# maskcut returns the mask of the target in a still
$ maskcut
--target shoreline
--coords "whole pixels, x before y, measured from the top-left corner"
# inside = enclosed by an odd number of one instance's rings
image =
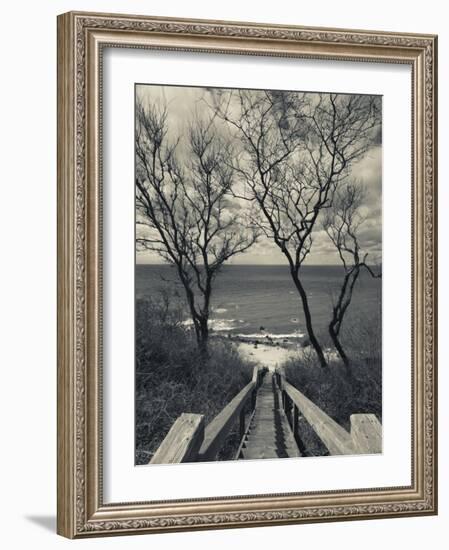
[[[310,354],[313,354],[313,348],[309,345],[304,346],[299,338],[290,339],[286,338],[279,341],[262,334],[258,337],[251,335],[245,337],[233,335],[229,333],[226,335],[212,332],[211,336],[215,339],[234,344],[240,356],[244,359],[266,367],[270,370],[274,370],[290,359],[295,359],[299,361]],[[330,362],[339,361],[338,355],[335,349],[325,348],[324,352]]]
[[[224,342],[230,342],[235,345],[238,352],[242,358],[269,368],[269,370],[273,370],[281,365],[288,360],[296,357],[297,358],[307,349],[302,346],[299,338],[290,339],[286,338],[276,340],[263,333],[259,335],[237,336],[230,334],[226,335],[214,333],[212,338],[219,339]]]
[[[299,355],[299,350],[293,350],[293,349],[280,346],[274,346],[266,344],[258,344],[257,346],[253,344],[245,342],[239,342],[237,345],[237,349],[241,357],[266,367],[270,370],[274,370],[288,360]]]

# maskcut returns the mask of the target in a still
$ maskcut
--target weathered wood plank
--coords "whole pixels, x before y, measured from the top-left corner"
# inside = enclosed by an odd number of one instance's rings
[[[349,454],[353,454],[357,451],[355,451],[351,435],[342,427],[325,413],[316,405],[306,397],[302,393],[283,378],[282,379],[282,386],[284,390],[313,429],[332,455]]]
[[[261,367],[255,366],[253,370],[252,382],[256,384],[260,381],[260,376],[261,376],[260,372],[260,368]]]
[[[351,435],[356,454],[373,454],[382,452],[382,425],[374,414],[354,414],[350,416],[351,431]]]
[[[252,395],[253,390],[256,388],[256,383],[252,381],[242,389],[206,427],[204,436],[204,440],[199,451],[199,460],[213,460],[216,456],[224,442],[233,423],[240,412]]]
[[[204,416],[196,414],[182,413],[175,422],[157,450],[150,462],[152,464],[160,464],[179,463],[191,461],[195,461],[197,458],[198,451],[203,441],[204,435]]]
[[[279,408],[279,400],[276,399],[278,390],[274,383],[274,377],[273,373],[267,372],[259,389],[257,395],[255,412],[252,418],[246,437],[241,446],[240,450],[241,458],[247,459],[289,457],[299,457],[300,453],[283,410]]]

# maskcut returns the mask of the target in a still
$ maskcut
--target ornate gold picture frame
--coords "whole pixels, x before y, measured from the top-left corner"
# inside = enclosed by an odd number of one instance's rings
[[[437,513],[437,293],[436,174],[437,134],[437,36],[429,35],[347,30],[105,14],[69,12],[58,17],[58,533],[69,538],[111,535],[255,526],[311,522],[429,515]],[[103,393],[103,312],[104,306],[102,244],[104,235],[103,220],[103,100],[103,55],[107,48],[151,51],[196,52],[206,56],[211,54],[318,60],[333,62],[400,64],[411,68],[411,221],[411,310],[402,313],[411,318],[411,446],[410,461],[411,481],[410,485],[351,489],[274,493],[261,490],[261,494],[154,499],[149,485],[146,501],[108,502],[104,500]]]

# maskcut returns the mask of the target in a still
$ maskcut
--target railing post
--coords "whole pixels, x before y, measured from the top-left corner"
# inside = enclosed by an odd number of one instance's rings
[[[298,427],[298,417],[299,415],[298,408],[295,403],[293,406],[292,419],[292,431],[296,439]]]
[[[245,433],[245,407],[243,407],[240,412],[239,419],[239,438],[240,442],[243,438]]]
[[[204,436],[204,415],[182,413],[174,423],[166,436],[150,461],[151,464],[163,464],[189,462],[197,461],[199,448],[203,442]]]
[[[294,424],[293,417],[293,403],[291,399],[289,397],[288,402],[287,417],[288,417],[291,428],[293,429],[293,422]]]
[[[260,369],[257,365],[253,370],[252,382],[254,383],[256,388],[258,388],[260,384]]]
[[[288,405],[288,397],[286,393],[286,392],[283,391],[282,395],[283,397],[283,409],[285,413],[286,413]]]
[[[351,430],[350,431],[354,447],[356,453],[365,454],[374,454],[382,452],[382,426],[374,414],[352,414],[350,417]]]
[[[281,393],[281,398],[282,408],[286,413],[287,409],[287,401],[288,397],[285,391],[284,384],[285,377],[284,376],[283,372],[278,369],[277,369],[275,373],[277,385]]]

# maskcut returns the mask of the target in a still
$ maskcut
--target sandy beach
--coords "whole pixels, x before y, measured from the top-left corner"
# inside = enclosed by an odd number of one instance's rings
[[[258,344],[256,348],[253,343],[239,342],[237,346],[239,353],[246,359],[258,363],[262,366],[267,366],[270,370],[274,370],[276,366],[280,366],[284,362],[290,358],[298,354],[298,350],[290,349],[283,347],[264,344]]]
[[[258,343],[256,347],[253,342],[237,342],[237,349],[243,358],[267,367],[271,370],[274,370],[288,360],[292,358],[300,359],[313,353],[310,347],[306,348],[300,348],[295,345],[279,346],[270,344]],[[334,349],[326,348],[323,351],[328,361],[331,362],[339,361],[339,357],[337,353]]]

